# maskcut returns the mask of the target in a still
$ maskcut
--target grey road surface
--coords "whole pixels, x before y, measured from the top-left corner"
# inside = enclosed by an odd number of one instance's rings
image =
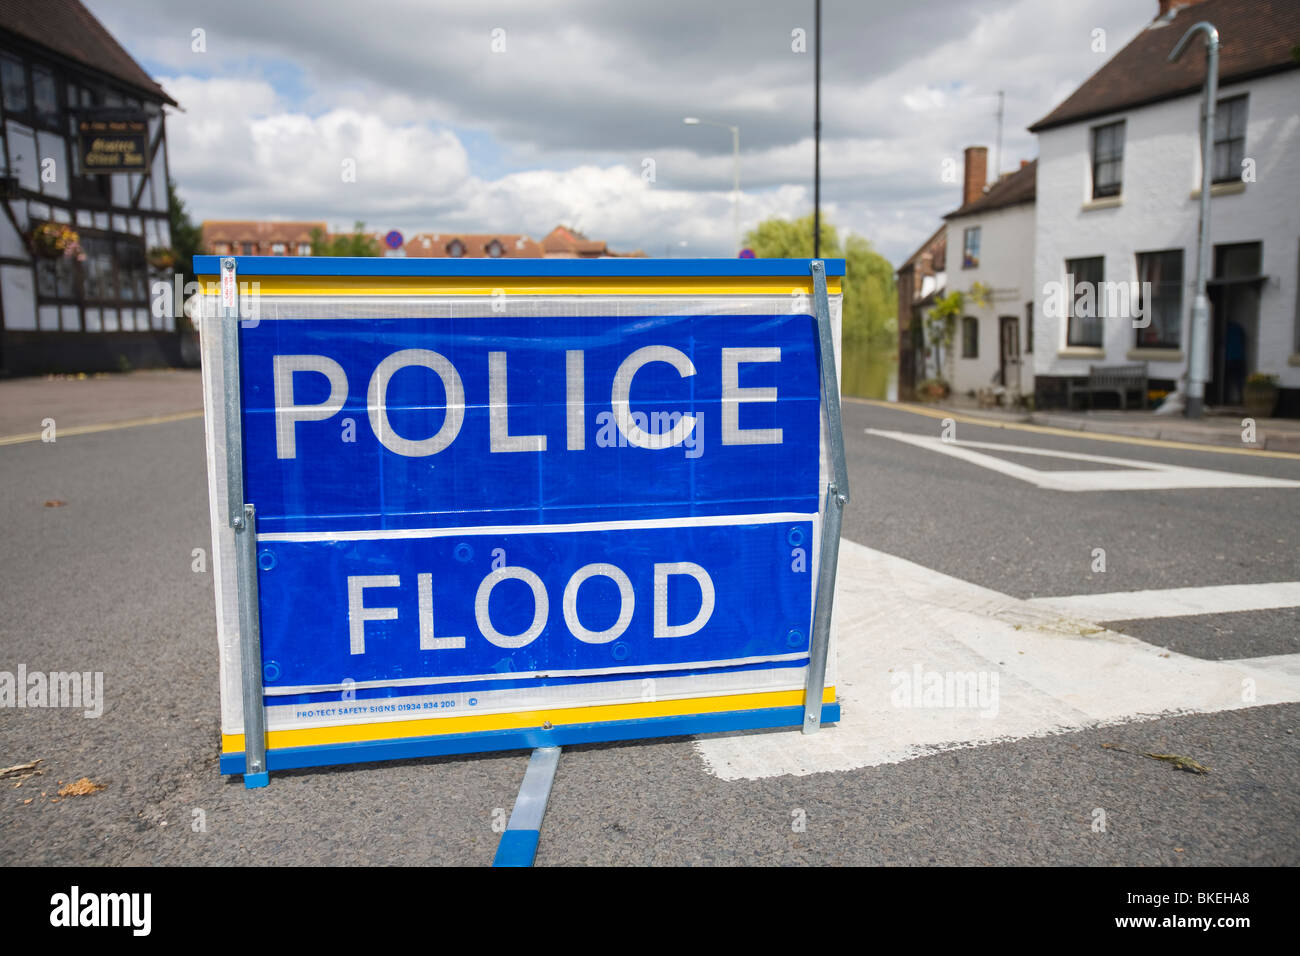
[[[0,864],[487,864],[497,848],[493,822],[508,814],[527,762],[524,752],[276,773],[269,788],[252,792],[218,773],[218,683],[211,575],[194,569],[194,549],[210,549],[202,422],[190,420],[1,447],[0,671],[101,671],[105,700],[102,717],[49,709],[0,709],[0,767],[40,760],[41,775],[0,780]],[[690,739],[568,748],[561,759],[538,857],[538,864],[1300,864],[1300,754],[1295,733],[1300,706],[1285,704],[1212,714],[1189,715],[952,751],[859,770],[728,782],[710,774]],[[869,428],[937,435],[938,420],[851,402],[845,414],[854,492],[846,538],[1017,597],[1300,580],[1300,491],[1284,489],[1225,489],[1079,494],[1041,491],[1015,479],[864,431]],[[1134,636],[1212,660],[1299,652],[1294,608],[1131,622]],[[1300,479],[1300,460],[1244,458],[962,425],[961,438]],[[1141,752],[1182,753],[1213,769],[1208,775],[1184,773]],[[89,795],[57,797],[60,787],[84,777],[104,788]],[[1089,571],[1094,547],[1108,549],[1105,575]],[[1094,828],[1096,808],[1105,808],[1107,828]]]

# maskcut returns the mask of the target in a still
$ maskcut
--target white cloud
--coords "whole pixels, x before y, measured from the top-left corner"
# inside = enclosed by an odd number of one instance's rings
[[[741,126],[742,225],[770,214],[798,215],[810,212],[812,187],[812,57],[790,51],[790,29],[813,27],[805,5],[657,0],[655,4],[605,4],[555,0],[542,7],[526,0],[494,5],[387,0],[370,8],[303,0],[227,0],[216,17],[209,7],[176,0],[86,0],[129,51],[152,66],[186,111],[169,118],[172,174],[196,213],[210,218],[299,217],[411,229],[545,232],[557,221],[573,222],[595,237],[656,254],[684,239],[696,254],[730,254],[731,141],[725,130],[683,127],[681,116],[695,114]],[[841,227],[868,235],[895,263],[908,255],[958,203],[958,186],[940,180],[940,164],[971,144],[994,146],[998,90],[1005,91],[1002,169],[1037,153],[1027,126],[1055,106],[1155,13],[1156,0],[1096,0],[1088,5],[1021,0],[916,0],[893,4],[828,1],[823,12],[822,193],[825,213]],[[207,29],[207,53],[191,52],[192,28]],[[1108,54],[1092,53],[1092,30],[1107,29]],[[656,160],[658,181],[647,185],[639,175],[646,157]],[[357,183],[341,182],[341,163],[349,157],[357,162]],[[505,27],[507,52],[491,53],[490,33]]]

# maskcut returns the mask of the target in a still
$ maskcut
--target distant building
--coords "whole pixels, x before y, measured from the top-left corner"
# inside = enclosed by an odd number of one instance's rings
[[[329,232],[325,221],[292,222],[288,221],[225,221],[207,220],[202,223],[202,244],[207,253],[217,255],[265,255],[304,256],[311,255],[312,232],[318,230],[324,234]]]
[[[541,244],[522,234],[417,233],[406,241],[403,248],[407,257],[488,258],[543,258],[543,250]]]
[[[1033,352],[1034,265],[1036,162],[1024,161],[1017,171],[1005,174],[984,189],[986,148],[974,147],[965,150],[965,193],[963,205],[946,216],[947,248],[953,250],[947,275],[947,289],[961,291],[965,296],[963,313],[957,320],[950,359],[951,387],[956,393],[993,393],[1005,404],[1016,404],[1020,395],[1033,392],[1032,372],[1022,375],[1021,354]],[[983,305],[972,293],[978,284],[985,292]]]
[[[164,107],[177,105],[77,0],[0,0],[0,136],[5,168],[0,174],[0,373],[21,374],[180,363],[180,337],[172,314],[154,315],[149,303],[152,280],[171,275],[172,264],[162,251],[170,247]],[[84,127],[84,153],[77,136]]]
[[[541,242],[545,258],[589,258],[612,257],[644,257],[644,252],[640,250],[629,253],[618,253],[611,250],[604,241],[591,240],[581,233],[562,225],[557,225]]]
[[[897,272],[899,348],[898,394],[902,401],[916,400],[916,386],[928,376],[927,345],[925,338],[925,312],[944,291],[946,286],[946,258],[947,226],[941,225],[904,263]]]
[[[1300,4],[1292,0],[1161,0],[1156,18],[1069,97],[1030,128],[1039,140],[1034,280],[1039,305],[1034,314],[1034,361],[1040,405],[1064,403],[1068,380],[1088,375],[1089,366],[1147,362],[1153,388],[1172,389],[1186,372],[1197,251],[1201,166],[1199,121],[1206,64],[1203,39],[1196,37],[1177,64],[1167,56],[1190,26],[1204,19],[1221,34],[1220,76],[1213,147],[1210,298],[1213,309],[1206,404],[1240,406],[1244,378],[1254,371],[1278,376],[1282,390],[1278,414],[1300,415],[1300,129],[1300,82]],[[1148,282],[1149,298],[1138,316],[1130,293]],[[1093,306],[1073,293],[1082,285],[1096,291]]]

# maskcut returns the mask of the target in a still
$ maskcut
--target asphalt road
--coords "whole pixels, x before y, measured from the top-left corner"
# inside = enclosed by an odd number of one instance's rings
[[[527,759],[526,752],[275,773],[270,788],[254,791],[218,774],[218,682],[211,576],[192,569],[194,548],[210,548],[201,420],[191,420],[1,447],[0,669],[103,671],[105,707],[99,719],[51,709],[0,710],[0,767],[41,759],[42,776],[0,780],[0,864],[487,864],[499,840],[492,824],[511,809]],[[728,781],[710,773],[691,739],[568,748],[561,757],[537,864],[1300,864],[1298,704],[1157,719],[998,743],[841,772]],[[850,402],[845,409],[854,497],[846,522],[846,538],[1018,598],[1300,580],[1300,488],[1057,493],[865,429],[938,435],[939,420]],[[1121,628],[1147,642],[1216,661],[1298,652],[1294,608],[1130,621]],[[1300,460],[1251,458],[963,425],[958,438],[1300,480]],[[1213,769],[1208,775],[1184,773],[1139,752],[1183,754]],[[85,776],[105,788],[91,795],[57,798],[58,787]],[[1097,547],[1106,549],[1107,571],[1090,570]]]

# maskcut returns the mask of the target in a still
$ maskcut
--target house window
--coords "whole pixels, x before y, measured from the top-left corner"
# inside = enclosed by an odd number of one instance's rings
[[[254,243],[246,242],[240,244],[240,255],[250,256],[255,254],[255,249],[256,247]]]
[[[978,358],[979,323],[977,317],[967,316],[962,319],[962,358],[967,359]]]
[[[447,254],[451,257],[463,257],[465,253],[465,246],[458,240],[453,240],[447,247]]]
[[[1034,334],[1033,313],[1033,302],[1031,301],[1026,303],[1025,310],[1025,352],[1030,355],[1033,351]]]
[[[213,254],[226,256],[229,252],[229,245],[226,243],[213,243]]]
[[[1139,289],[1139,315],[1145,315],[1146,327],[1136,329],[1135,346],[1145,348],[1162,348],[1177,349],[1180,345],[1183,275],[1183,249],[1137,254]],[[1145,299],[1149,288],[1150,300]]]
[[[1103,331],[1099,296],[1103,296],[1103,257],[1066,260],[1069,309],[1067,337],[1067,346],[1101,347],[1103,343]]]
[[[36,123],[44,127],[57,129],[60,124],[60,109],[58,93],[55,78],[49,70],[38,67],[32,67],[32,87],[35,117]]]
[[[286,245],[283,243],[272,243],[272,255],[281,256],[286,254]]]
[[[504,253],[504,249],[500,242],[494,239],[489,244],[486,251],[490,257],[501,257]]]
[[[76,296],[76,277],[74,260],[65,256],[36,258],[37,293],[41,299],[56,299],[73,300]]]
[[[0,85],[3,89],[3,103],[6,114],[20,113],[24,114],[28,109],[28,97],[25,70],[22,61],[9,56],[0,56]]]
[[[297,247],[297,255],[302,256],[307,256],[311,255],[311,247],[310,243],[299,243]]]
[[[143,242],[135,237],[113,239],[108,236],[82,236],[81,245],[86,257],[82,264],[83,296],[86,300],[109,303],[145,303],[148,299],[147,266]]]
[[[979,226],[965,229],[963,236],[963,269],[978,268],[980,259],[980,245],[981,231]]]
[[[83,298],[90,300],[101,301],[106,300],[113,301],[118,298],[111,240],[105,238],[83,236],[80,241],[86,259],[82,262],[83,286]]]
[[[1124,138],[1124,121],[1093,128],[1092,140],[1093,199],[1117,196],[1121,194]]]
[[[1248,96],[1242,95],[1216,103],[1213,167],[1213,183],[1227,182],[1241,179],[1242,165],[1245,153],[1245,142]]]

